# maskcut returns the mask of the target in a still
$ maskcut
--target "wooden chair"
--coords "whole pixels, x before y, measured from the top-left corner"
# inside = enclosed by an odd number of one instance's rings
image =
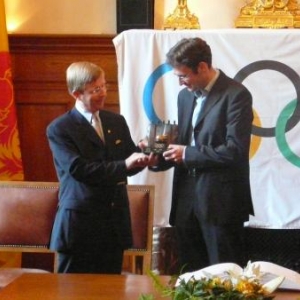
[[[58,192],[59,184],[56,182],[30,182],[4,181],[0,181],[0,251],[5,252],[21,252],[21,267],[30,267],[23,262],[27,259],[27,264],[37,260],[32,258],[32,253],[39,254],[41,265],[46,261],[52,267],[45,267],[46,271],[56,272],[57,262],[56,254],[48,249],[49,241],[58,202]],[[32,268],[37,268],[37,266],[32,266]]]
[[[130,207],[133,238],[133,247],[125,251],[124,256],[124,260],[129,257],[130,261],[131,273],[140,274],[146,274],[148,270],[151,270],[153,235],[153,226],[154,204],[154,186],[150,185],[128,185],[127,187]]]
[[[0,181],[0,252],[20,252],[22,256],[21,259],[21,267],[38,268],[34,260],[31,255],[36,254],[41,256],[40,262],[43,266],[43,261],[49,262],[49,255],[53,258],[51,270],[48,266],[43,269],[49,271],[56,272],[57,266],[57,257],[55,252],[48,249],[51,232],[58,202],[58,195],[59,183],[55,182],[34,182]],[[153,225],[154,193],[154,186],[146,185],[127,185],[132,220],[133,240],[133,247],[125,251],[124,256],[130,259],[130,273],[145,274],[151,268]],[[32,267],[29,263],[33,263]]]

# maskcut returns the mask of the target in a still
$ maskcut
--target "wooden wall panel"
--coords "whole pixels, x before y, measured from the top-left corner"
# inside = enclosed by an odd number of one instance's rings
[[[21,146],[22,158],[24,166],[25,180],[40,181],[53,181],[57,180],[50,151],[45,133],[47,125],[55,118],[73,107],[75,101],[68,93],[65,81],[65,73],[68,66],[74,61],[85,60],[98,64],[106,71],[106,79],[110,87],[106,101],[106,109],[119,113],[119,107],[117,77],[117,66],[115,50],[112,40],[114,36],[108,35],[9,35],[9,44],[12,62],[12,70]]]

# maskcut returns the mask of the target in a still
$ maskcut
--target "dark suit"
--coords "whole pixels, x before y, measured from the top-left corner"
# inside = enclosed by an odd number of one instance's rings
[[[125,120],[122,116],[106,111],[99,111],[105,137],[105,144],[101,141],[96,132],[86,119],[75,109],[73,109],[52,122],[47,129],[47,135],[53,155],[55,166],[60,183],[59,200],[59,206],[51,238],[50,248],[58,251],[62,255],[59,267],[59,272],[90,273],[119,273],[121,267],[123,250],[131,246],[132,240],[128,200],[126,188],[127,177],[141,170],[137,169],[129,173],[126,169],[124,160],[134,152],[139,151],[131,139],[129,130]],[[64,263],[64,255],[73,256],[74,263],[69,261]]]
[[[181,244],[179,248],[182,264],[188,264],[187,270],[192,270],[204,267],[209,264],[235,260],[240,263],[236,253],[242,251],[240,241],[235,237],[240,236],[243,223],[253,212],[249,179],[249,148],[253,115],[252,110],[252,96],[245,87],[229,78],[221,71],[220,75],[207,96],[194,128],[195,146],[186,146],[184,163],[179,166],[175,165],[172,202],[170,218],[170,224],[176,226]],[[192,114],[195,96],[185,88],[178,94],[178,125],[179,129],[178,144],[185,145],[190,144]],[[206,250],[200,247],[199,244],[206,244]],[[194,241],[197,246],[192,250]],[[203,233],[199,234],[199,225]],[[235,229],[239,232],[232,234]]]

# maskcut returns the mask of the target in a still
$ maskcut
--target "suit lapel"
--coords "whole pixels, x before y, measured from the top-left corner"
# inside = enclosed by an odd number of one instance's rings
[[[224,88],[224,78],[225,74],[221,71],[219,77],[208,94],[204,102],[196,122],[195,128],[199,125],[204,118],[214,105],[219,101],[222,94],[221,90]]]
[[[113,118],[112,119],[110,114],[106,114],[108,113],[105,111],[100,111],[100,116],[102,124],[103,131],[105,139],[105,144],[109,147],[107,148],[112,149],[115,147],[116,139],[116,138],[119,134],[119,127],[118,129],[119,124],[117,122],[116,124],[116,119]]]
[[[106,143],[106,144],[110,144],[111,140],[111,135],[113,132],[112,124],[110,124],[111,122],[110,118],[104,113],[106,112],[100,111],[99,113],[102,125],[103,132]]]
[[[74,123],[76,127],[76,132],[82,135],[83,139],[88,138],[92,142],[98,145],[103,147],[104,145],[102,141],[94,129],[84,117],[83,117],[75,108],[71,110],[71,116],[74,121]]]
[[[180,119],[181,121],[181,127],[179,137],[179,142],[184,144],[188,144],[190,142],[189,140],[192,132],[191,121],[193,113],[195,101],[195,97],[193,93],[188,92],[184,101],[182,104],[184,107],[183,109],[179,109],[179,112],[183,112],[181,113],[183,114]]]

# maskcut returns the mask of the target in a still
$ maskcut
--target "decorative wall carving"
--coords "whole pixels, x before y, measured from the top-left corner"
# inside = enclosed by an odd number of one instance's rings
[[[247,28],[270,28],[274,29],[279,28],[300,28],[300,8],[296,0],[252,0],[241,8],[239,16],[236,21],[236,27]]]

